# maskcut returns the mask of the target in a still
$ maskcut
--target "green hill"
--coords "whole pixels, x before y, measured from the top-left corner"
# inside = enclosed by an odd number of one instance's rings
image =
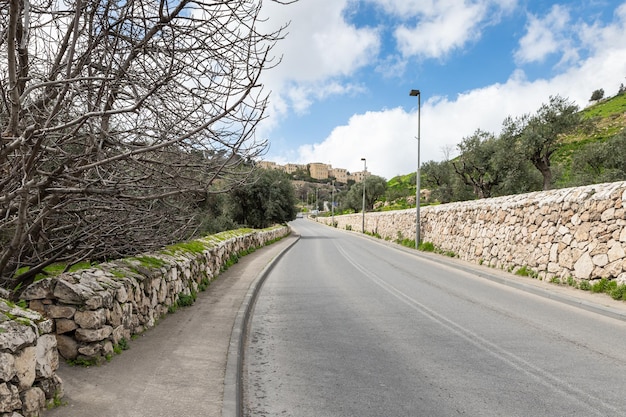
[[[590,105],[580,111],[583,121],[579,129],[574,133],[563,137],[559,149],[551,156],[552,169],[557,173],[555,187],[557,188],[581,185],[585,183],[626,180],[626,172],[623,168],[615,169],[615,159],[621,158],[626,152],[626,141],[623,133],[626,127],[626,94],[620,94]],[[389,202],[415,195],[415,172],[404,175],[396,176],[388,181],[385,201]],[[424,169],[427,164],[422,164],[422,189],[428,182],[428,169]],[[613,165],[606,169],[607,164]]]

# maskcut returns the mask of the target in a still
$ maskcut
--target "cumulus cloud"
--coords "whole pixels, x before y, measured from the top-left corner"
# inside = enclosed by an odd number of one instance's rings
[[[596,25],[587,27],[586,39],[596,39],[595,54],[551,78],[528,80],[522,70],[515,70],[505,83],[498,83],[469,91],[454,97],[422,97],[421,122],[421,160],[444,160],[444,149],[455,149],[464,137],[471,135],[478,128],[500,134],[503,120],[508,116],[516,117],[526,113],[533,113],[554,94],[570,98],[582,108],[587,105],[592,89],[604,88],[608,94],[615,94],[626,72],[626,45],[616,40],[626,38],[626,13],[617,13],[615,23],[602,27]],[[299,162],[319,161],[353,170],[360,170],[360,157],[366,157],[372,172],[389,179],[396,175],[412,172],[416,169],[417,144],[414,138],[417,134],[417,101],[405,104],[406,111],[400,108],[367,113],[353,116],[346,125],[337,127],[322,143],[301,147],[299,151]],[[626,6],[619,9],[626,12]]]
[[[388,13],[405,21],[393,31],[399,50],[403,57],[417,56],[424,59],[434,58],[439,59],[479,38],[483,27],[498,22],[503,14],[512,11],[515,7],[517,0],[466,0],[461,2],[454,0],[370,0]]]
[[[570,15],[568,9],[559,5],[554,5],[548,15],[541,17],[530,15],[529,17],[525,35],[520,39],[520,46],[515,55],[517,62],[521,64],[543,61],[547,56],[561,52],[565,56],[575,57],[575,54],[567,53],[567,51],[571,51],[571,42],[569,36]]]
[[[448,1],[436,2],[437,7],[428,14],[423,15],[416,25],[412,26],[402,25],[395,31],[395,36],[398,43],[398,48],[404,57],[416,55],[428,58],[441,58],[448,54],[451,50],[458,49],[468,42],[473,40],[480,36],[479,25],[484,19],[487,9],[485,3],[464,4],[460,6]]]
[[[462,138],[470,135],[478,128],[496,133],[500,132],[502,122],[506,117],[532,113],[553,94],[568,97],[582,107],[586,105],[593,89],[604,88],[608,95],[616,92],[626,73],[626,44],[626,3],[616,10],[613,22],[571,23],[571,14],[563,6],[553,6],[546,16],[529,15],[526,30],[514,55],[519,66],[505,81],[468,91],[453,97],[422,97],[421,120],[421,161],[445,159],[444,149],[455,149]],[[356,114],[317,143],[301,146],[296,155],[290,154],[288,160],[273,155],[271,159],[280,162],[321,162],[355,171],[362,170],[362,157],[366,158],[371,172],[388,178],[415,171],[417,159],[417,100],[407,94],[405,102],[398,103],[398,107]],[[438,57],[480,35],[480,29],[499,18],[496,14],[508,12],[515,4],[515,0],[487,1],[466,1],[455,10],[449,8],[450,0],[369,0],[385,7],[387,13],[409,13],[405,19],[406,43],[404,53]],[[298,111],[306,111],[308,104],[304,101],[337,94],[356,94],[367,86],[350,85],[337,79],[346,70],[334,67],[328,60],[321,60],[320,74],[301,77],[290,86],[292,97],[283,92],[285,106],[294,106],[295,102],[306,103]],[[371,37],[366,43],[355,44],[358,51],[346,50],[348,66],[354,72],[369,59],[374,67],[383,61],[375,56],[380,47],[377,29],[369,28],[363,31],[325,13],[330,23],[318,22],[313,29],[319,36],[306,35],[314,46],[325,28],[334,28]],[[537,62],[556,52],[571,59],[569,65],[558,67],[549,78],[528,79],[523,69],[525,64]],[[338,0],[328,0],[327,5],[337,11],[348,3]],[[437,21],[442,25],[429,32],[417,27]],[[432,45],[427,48],[415,46],[419,36]],[[417,17],[423,22],[411,27],[406,22]],[[453,34],[443,34],[450,26],[455,21]],[[290,60],[292,67],[286,71],[294,71],[300,67]],[[579,58],[578,49],[586,50],[585,58]],[[389,61],[401,68],[402,61]],[[305,65],[313,65],[309,59]],[[335,1],[343,6],[335,6]]]
[[[280,65],[267,72],[262,80],[267,89],[273,91],[269,111],[275,122],[292,110],[301,113],[306,111],[313,101],[326,98],[331,94],[339,95],[352,93],[360,87],[350,83],[343,83],[342,79],[373,61],[380,50],[380,39],[376,28],[358,28],[346,22],[342,14],[350,0],[317,0],[313,1],[301,1],[287,6],[269,2],[264,3],[263,14],[268,20],[266,26],[272,28],[288,23],[287,36],[277,44],[272,52],[281,59]],[[272,128],[266,125],[266,129]]]

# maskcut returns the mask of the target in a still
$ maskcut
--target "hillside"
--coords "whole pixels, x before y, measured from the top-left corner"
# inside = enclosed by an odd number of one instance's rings
[[[560,173],[555,185],[557,188],[580,184],[572,184],[578,168],[573,166],[573,161],[585,153],[590,151],[594,145],[609,141],[626,128],[626,94],[621,94],[600,101],[585,108],[580,111],[585,122],[575,133],[565,136],[560,147],[552,156],[551,160],[554,169]],[[390,201],[406,196],[415,195],[415,172],[397,176],[389,180],[386,199]],[[428,170],[424,168],[427,163],[422,165],[422,189],[427,181]],[[602,161],[602,153],[596,157]]]

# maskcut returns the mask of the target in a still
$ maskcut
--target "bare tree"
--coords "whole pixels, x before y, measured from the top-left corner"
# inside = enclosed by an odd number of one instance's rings
[[[146,250],[194,235],[197,228],[197,207],[208,194],[223,192],[244,181],[253,166],[248,162],[266,149],[266,142],[255,137],[255,127],[264,117],[267,99],[258,80],[262,72],[277,63],[271,56],[272,47],[283,35],[284,27],[267,34],[259,30],[261,1],[239,0],[68,0],[64,2],[41,0],[0,0],[4,4],[0,11],[0,63],[0,114],[0,285],[11,288],[28,283],[46,266],[55,262],[74,263],[82,259],[98,259]]]

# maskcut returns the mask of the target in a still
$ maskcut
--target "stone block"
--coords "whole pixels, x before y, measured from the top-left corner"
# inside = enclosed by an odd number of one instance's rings
[[[37,340],[36,351],[36,374],[37,378],[51,378],[58,368],[59,362],[56,337],[53,335],[44,335]]]
[[[8,383],[0,383],[0,412],[4,413],[8,413],[22,408],[22,401],[21,401],[18,388],[12,384]]]
[[[16,376],[19,382],[19,387],[20,391],[26,390],[32,386],[36,377],[36,349],[33,345],[25,348],[20,352],[15,355],[15,362]]]
[[[39,387],[33,387],[24,391],[21,396],[22,406],[22,412],[25,417],[37,417],[41,414],[39,412],[45,408],[45,394]]]
[[[622,259],[626,257],[626,252],[621,244],[617,242],[613,242],[610,246],[609,251],[608,249],[607,254],[609,261],[610,262],[614,262],[614,261]]]
[[[112,332],[112,326],[105,326],[99,329],[86,329],[80,328],[76,330],[75,336],[77,341],[89,343],[96,342],[104,340],[110,336]]]
[[[21,298],[28,301],[32,300],[41,299],[52,298],[55,284],[55,280],[51,278],[46,278],[33,283],[28,286],[20,295]]]
[[[78,354],[78,343],[72,337],[64,335],[56,335],[58,352],[64,359],[68,360],[72,360],[76,358]]]
[[[0,351],[7,351],[15,353],[16,352],[27,346],[33,345],[37,336],[31,326],[24,325],[12,320],[10,320],[0,323]]]
[[[96,358],[102,356],[102,345],[98,343],[90,343],[92,344],[85,345],[78,348],[78,353],[89,358]]]
[[[595,266],[602,267],[606,266],[609,262],[608,257],[609,256],[603,253],[602,253],[595,255],[592,257],[592,261]]]
[[[86,301],[94,296],[95,294],[94,290],[82,284],[73,282],[64,277],[65,278],[57,278],[57,282],[54,288],[54,295],[62,304],[79,305],[84,305]]]
[[[59,319],[55,321],[56,329],[56,333],[58,334],[62,334],[71,332],[75,330],[78,326],[73,320],[65,319]]]
[[[0,382],[4,382],[9,381],[16,375],[15,360],[13,354],[0,352]]]
[[[574,273],[576,278],[581,279],[590,279],[592,273],[594,269],[594,265],[590,255],[586,252],[574,263]]]
[[[98,329],[102,327],[106,322],[106,309],[100,309],[94,311],[90,310],[82,311],[77,311],[74,316],[74,320],[79,327],[83,329]]]
[[[56,319],[71,319],[76,311],[76,308],[71,306],[57,305],[47,305],[46,308],[46,314],[49,318]]]
[[[40,335],[45,334],[52,333],[54,329],[54,320],[48,319],[47,319],[37,323],[37,327]]]

